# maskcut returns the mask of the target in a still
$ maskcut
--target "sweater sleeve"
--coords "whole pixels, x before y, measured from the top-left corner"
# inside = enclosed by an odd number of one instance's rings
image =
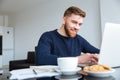
[[[82,52],[87,53],[94,53],[92,54],[97,53],[101,52],[100,51],[100,50],[92,45],[86,40],[83,38],[82,39]]]
[[[49,37],[47,36],[49,35],[43,34],[40,39],[38,43],[38,45],[36,49],[36,65],[57,65],[57,56],[52,54],[51,53],[51,41]]]

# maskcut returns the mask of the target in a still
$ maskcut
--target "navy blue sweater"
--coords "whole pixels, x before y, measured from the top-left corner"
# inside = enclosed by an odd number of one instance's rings
[[[45,32],[41,37],[38,43],[38,45],[36,49],[36,64],[39,65],[57,65],[57,57],[63,57],[78,56],[82,53],[80,52],[87,53],[99,53],[99,49],[96,48],[89,43],[84,38],[79,35],[77,35],[77,36],[73,38],[65,37],[61,35],[56,31],[58,30],[54,30],[54,31]]]

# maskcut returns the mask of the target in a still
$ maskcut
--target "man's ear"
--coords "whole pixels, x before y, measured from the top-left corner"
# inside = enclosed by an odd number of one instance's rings
[[[62,24],[65,24],[66,18],[67,17],[63,17],[62,22]]]

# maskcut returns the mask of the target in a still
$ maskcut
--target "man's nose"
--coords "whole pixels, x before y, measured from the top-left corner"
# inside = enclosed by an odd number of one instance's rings
[[[76,25],[75,28],[76,29],[80,29],[80,25]]]

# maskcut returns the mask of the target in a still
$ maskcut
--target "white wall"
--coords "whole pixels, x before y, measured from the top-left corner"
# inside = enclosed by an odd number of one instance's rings
[[[62,16],[64,11],[70,6],[77,6],[86,11],[87,15],[87,16],[84,21],[84,23],[79,33],[80,34],[86,38],[90,43],[99,48],[101,43],[101,33],[100,22],[99,5],[99,1],[97,0],[62,0],[52,0],[50,1],[48,0],[28,10],[24,11],[11,15],[9,15],[9,26],[11,26],[15,27],[15,59],[27,58],[26,57],[26,55],[27,51],[34,50],[34,48],[37,44],[40,37],[43,32],[55,29],[60,27],[61,25]]]
[[[0,15],[0,26],[3,26],[3,15]]]
[[[5,15],[0,14],[0,26],[8,26],[8,17],[9,16]]]
[[[102,33],[104,32],[105,23],[107,22],[118,23],[120,24],[120,0],[100,0],[100,4],[101,8],[100,7],[101,19]]]

